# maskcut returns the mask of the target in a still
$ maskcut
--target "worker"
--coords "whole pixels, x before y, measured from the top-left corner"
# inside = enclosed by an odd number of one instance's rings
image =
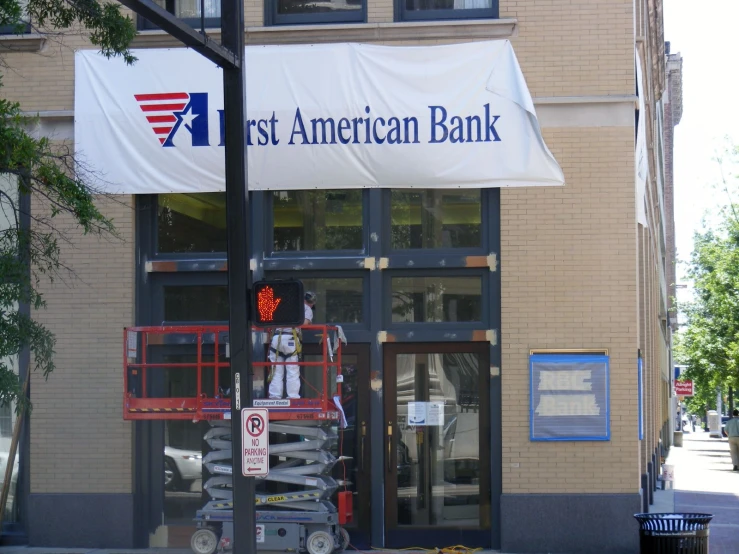
[[[297,363],[302,350],[302,337],[300,328],[278,328],[274,330],[269,349],[269,361],[274,362],[284,362],[273,365],[272,377],[269,387],[269,399],[283,399],[283,379],[285,375],[285,368],[287,373],[286,380],[287,397],[293,399],[300,398],[300,367]],[[307,291],[304,296],[304,325],[311,324],[313,317],[313,309],[317,298],[314,292]]]

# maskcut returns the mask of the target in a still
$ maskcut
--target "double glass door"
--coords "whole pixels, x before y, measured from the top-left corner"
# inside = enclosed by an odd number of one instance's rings
[[[490,523],[489,362],[489,345],[474,343],[386,345],[384,354],[385,416],[385,513],[386,547],[460,545],[489,546],[491,541]]]

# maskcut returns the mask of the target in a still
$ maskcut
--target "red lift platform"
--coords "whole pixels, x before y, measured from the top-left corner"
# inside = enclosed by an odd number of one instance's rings
[[[229,330],[227,326],[204,325],[133,327],[124,329],[124,420],[212,420],[231,419],[230,385],[231,381]],[[301,330],[305,340],[318,339],[321,347],[320,355],[308,355],[309,361],[290,362],[301,367],[301,399],[267,399],[268,377],[273,366],[285,362],[270,362],[266,355],[269,345],[258,341],[254,346],[254,407],[269,408],[270,420],[338,420],[341,416],[341,410],[332,399],[341,397],[341,344],[339,328],[335,326],[310,324],[295,327]],[[268,337],[269,328],[253,328],[252,337]]]

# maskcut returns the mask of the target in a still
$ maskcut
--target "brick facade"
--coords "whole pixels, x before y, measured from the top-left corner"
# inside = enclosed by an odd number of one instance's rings
[[[41,289],[49,308],[38,312],[34,316],[56,335],[55,359],[56,370],[47,380],[35,373],[32,382],[32,398],[34,405],[31,421],[31,493],[130,493],[132,489],[132,425],[121,418],[123,388],[120,359],[123,327],[133,324],[134,281],[133,230],[134,217],[131,198],[124,197],[113,200],[101,200],[100,205],[106,215],[115,221],[118,237],[80,236],[66,218],[58,218],[56,225],[74,239],[74,243],[61,243],[61,259],[65,267],[53,283],[45,282]],[[43,208],[37,201],[32,209],[40,212]]]
[[[596,106],[607,125],[574,118],[570,126],[544,127],[545,141],[564,170],[566,187],[501,190],[501,251],[499,255],[502,284],[502,453],[503,493],[507,495],[601,493],[638,496],[653,455],[659,450],[662,429],[669,415],[670,330],[662,324],[669,294],[664,285],[674,283],[674,249],[668,253],[667,272],[661,258],[665,239],[654,230],[661,228],[660,203],[671,196],[671,129],[679,120],[672,103],[665,110],[666,187],[658,186],[656,170],[647,186],[648,227],[636,224],[633,98],[635,88],[634,49],[640,35],[661,35],[661,1],[655,0],[632,0],[573,0],[565,5],[547,0],[500,0],[500,19],[513,19],[511,40],[533,97],[553,111]],[[73,241],[63,245],[63,258],[76,275],[43,286],[49,307],[36,316],[57,335],[56,371],[47,382],[36,375],[33,382],[34,413],[31,422],[31,493],[133,493],[133,428],[121,419],[122,373],[120,363],[122,328],[134,323],[135,273],[134,198],[124,197],[105,204],[105,212],[113,218],[121,238],[104,240],[70,231]],[[607,442],[529,442],[529,350],[546,349],[608,349],[610,357],[611,440]],[[4,72],[2,94],[30,112],[74,110],[74,49],[91,47],[82,37],[65,37],[62,45],[47,39],[43,52],[4,54],[13,71]],[[422,38],[420,25],[405,24],[399,38],[379,41],[370,25],[395,21],[392,0],[368,0],[367,25],[327,26],[333,32],[367,42],[425,45],[500,37],[493,26],[443,22],[434,38]],[[265,31],[263,2],[246,0],[247,43],[267,43],[278,39]],[[637,437],[637,350],[644,359],[644,441]],[[665,62],[646,40],[644,67],[649,83],[657,83]],[[164,34],[149,30],[136,39],[136,47],[176,46]],[[652,138],[662,131],[654,126],[658,100],[650,89],[647,99]],[[279,40],[297,42],[314,28],[284,28]],[[670,208],[666,210],[668,241],[674,233]],[[629,125],[615,116],[625,111]],[[650,166],[661,163],[655,153]]]

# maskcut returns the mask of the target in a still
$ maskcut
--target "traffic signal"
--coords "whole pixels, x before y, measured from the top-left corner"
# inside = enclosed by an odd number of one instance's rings
[[[297,280],[263,280],[253,284],[252,291],[252,302],[253,310],[252,319],[255,325],[261,327],[288,326],[303,324],[305,318],[304,297],[304,288],[302,282]]]

